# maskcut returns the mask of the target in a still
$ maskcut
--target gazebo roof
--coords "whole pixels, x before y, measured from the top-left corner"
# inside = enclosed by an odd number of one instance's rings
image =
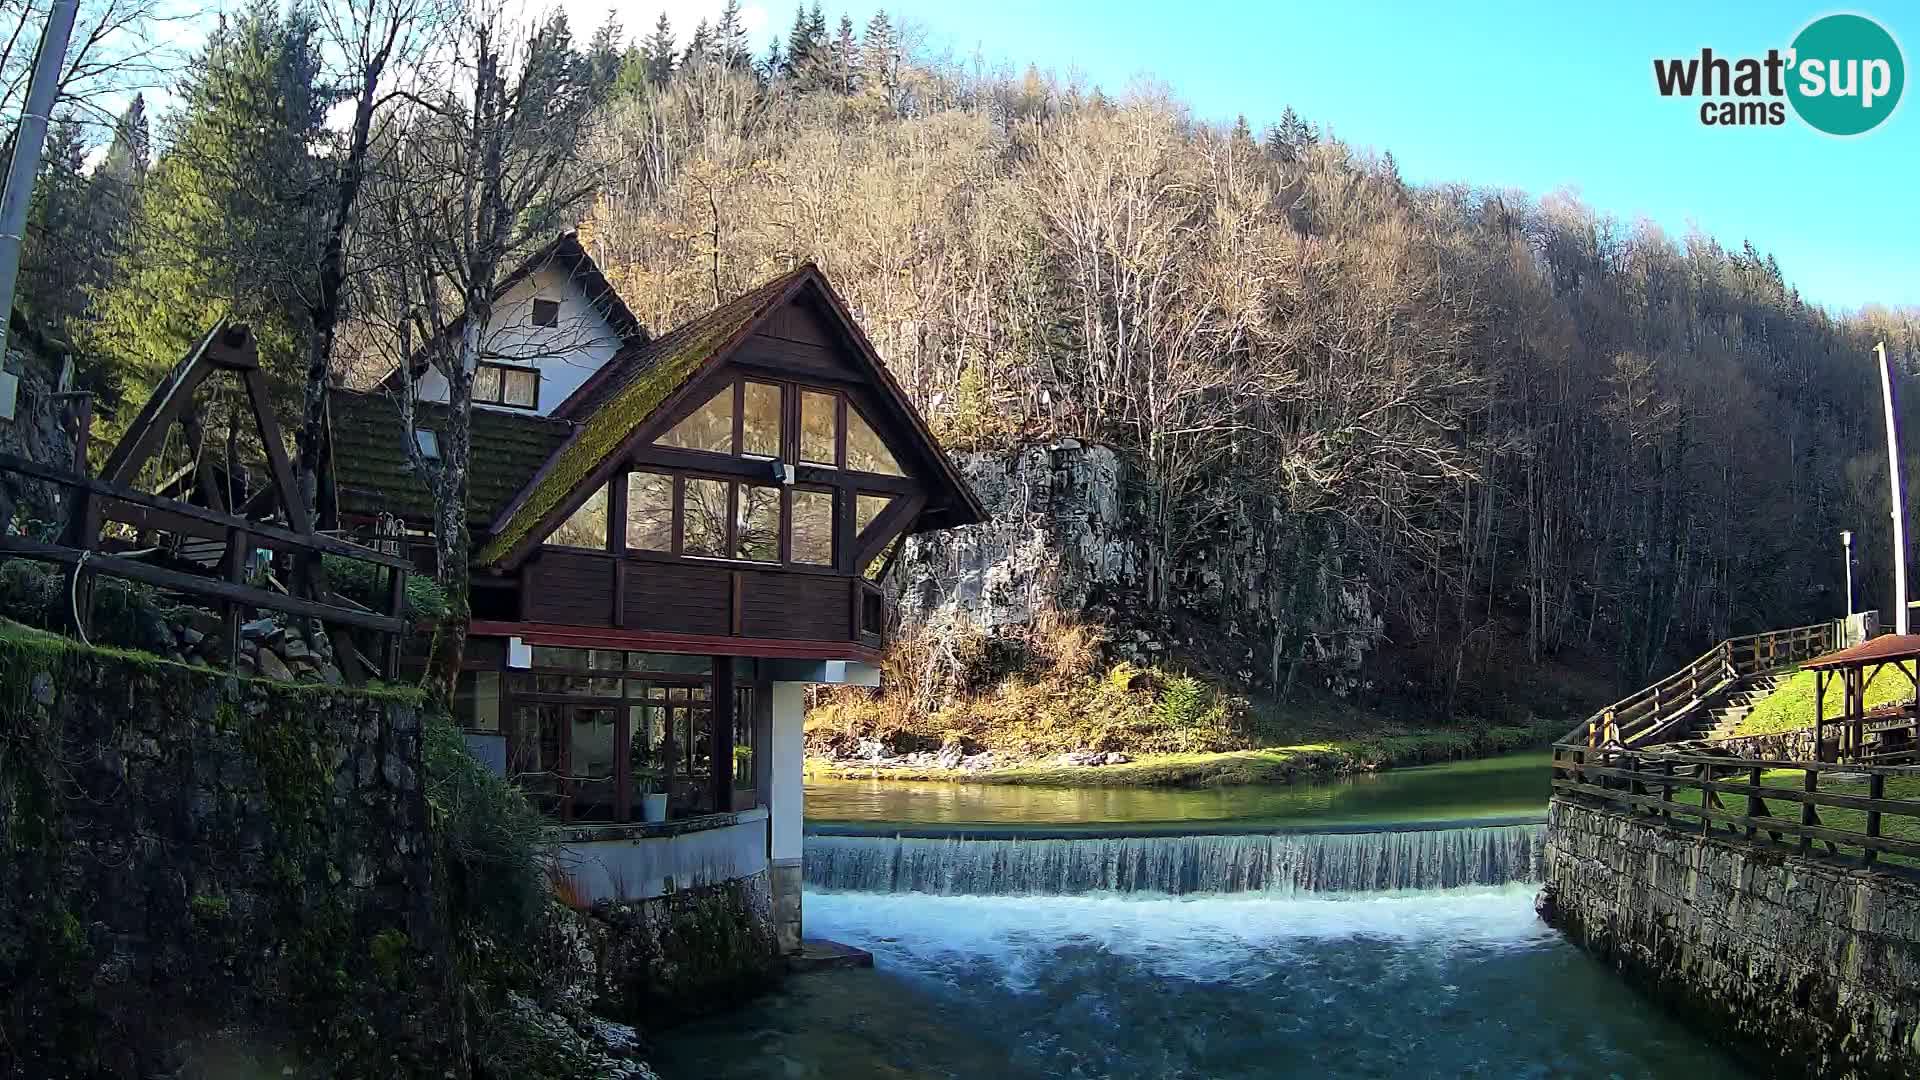
[[[1815,658],[1800,666],[1807,670],[1830,670],[1920,659],[1920,634],[1888,634],[1873,638],[1860,644]]]

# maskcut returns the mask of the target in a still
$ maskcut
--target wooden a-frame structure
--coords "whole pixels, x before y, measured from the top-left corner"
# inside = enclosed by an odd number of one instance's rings
[[[88,478],[8,455],[0,455],[0,468],[64,485],[73,491],[60,544],[0,534],[0,552],[73,566],[76,627],[84,634],[90,620],[92,576],[102,573],[215,600],[221,606],[225,650],[230,664],[237,661],[243,612],[254,607],[319,620],[327,632],[343,675],[351,682],[363,682],[370,670],[395,675],[408,562],[404,559],[316,532],[296,483],[250,328],[223,320],[212,327],[162,381],[108,455],[97,478]],[[193,418],[195,392],[216,376],[229,376],[240,383],[268,464],[268,486],[236,508],[202,469],[196,469],[186,485],[202,502],[138,491],[132,484],[163,447],[172,428]],[[164,533],[218,542],[223,553],[217,576],[152,565],[122,543],[102,538],[102,525],[109,520],[133,524],[145,538]],[[371,562],[390,570],[385,612],[375,612],[340,598],[327,587],[322,553]],[[285,593],[248,583],[247,568],[252,554],[263,547],[290,557],[292,571]],[[385,636],[379,662],[364,659],[344,629],[371,630]]]

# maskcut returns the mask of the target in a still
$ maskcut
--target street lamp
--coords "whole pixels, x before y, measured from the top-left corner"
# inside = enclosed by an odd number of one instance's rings
[[[1848,530],[1842,530],[1841,535],[1844,551],[1846,594],[1846,613],[1849,619],[1854,612],[1852,577],[1851,571],[1852,567],[1852,532]]]

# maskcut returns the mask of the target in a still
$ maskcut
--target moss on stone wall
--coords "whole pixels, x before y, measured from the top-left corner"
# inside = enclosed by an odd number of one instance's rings
[[[747,878],[718,884],[677,890],[652,899],[601,902],[592,907],[591,918],[605,928],[600,965],[603,1006],[608,1014],[637,1025],[659,1025],[743,1001],[773,984],[779,972],[769,886],[765,872]]]
[[[421,781],[418,694],[405,690],[354,691],[238,678],[123,649],[89,648],[50,634],[0,622],[0,982],[15,990],[0,1007],[0,1071],[34,1075],[148,1075],[217,1059],[251,1061],[289,1075],[436,1075],[465,1072],[458,1045],[444,1046],[450,1001],[439,960],[442,930],[433,918],[430,847]]]

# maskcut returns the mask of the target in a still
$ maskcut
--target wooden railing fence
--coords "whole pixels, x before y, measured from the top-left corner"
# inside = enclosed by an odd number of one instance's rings
[[[412,568],[407,559],[317,533],[297,533],[280,525],[142,492],[125,486],[82,476],[13,455],[0,454],[0,470],[63,486],[71,491],[69,542],[56,543],[0,533],[0,556],[15,556],[72,567],[76,576],[103,574],[213,601],[222,612],[223,645],[230,667],[237,657],[241,625],[250,609],[271,610],[382,634],[381,658],[370,665],[389,678],[395,676],[399,641],[407,626],[403,617],[406,573]],[[224,554],[218,576],[205,576],[143,562],[101,544],[97,531],[102,520],[124,521],[144,530],[159,530],[223,542]],[[371,563],[389,570],[385,610],[377,612],[337,599],[310,599],[314,592],[327,596],[317,563],[323,553]],[[307,597],[247,584],[246,573],[251,553],[259,548],[290,556],[308,582]],[[90,591],[75,582],[82,633],[91,631]]]
[[[1887,796],[1890,783],[1906,791],[1920,792],[1920,766],[1900,766],[1768,761],[1655,750],[1593,749],[1581,744],[1560,743],[1553,750],[1554,792],[1674,825],[1677,819],[1705,835],[1813,854],[1817,843],[1823,855],[1848,857],[1871,867],[1888,855],[1906,867],[1920,866],[1920,798]],[[1698,801],[1679,796],[1695,792]],[[1855,790],[1833,790],[1842,784]]]
[[[1591,747],[1614,744],[1636,746],[1657,742],[1695,715],[1711,697],[1745,677],[1780,671],[1836,649],[1839,638],[1836,623],[1829,622],[1726,639],[1673,674],[1597,711],[1569,733],[1561,742]]]

